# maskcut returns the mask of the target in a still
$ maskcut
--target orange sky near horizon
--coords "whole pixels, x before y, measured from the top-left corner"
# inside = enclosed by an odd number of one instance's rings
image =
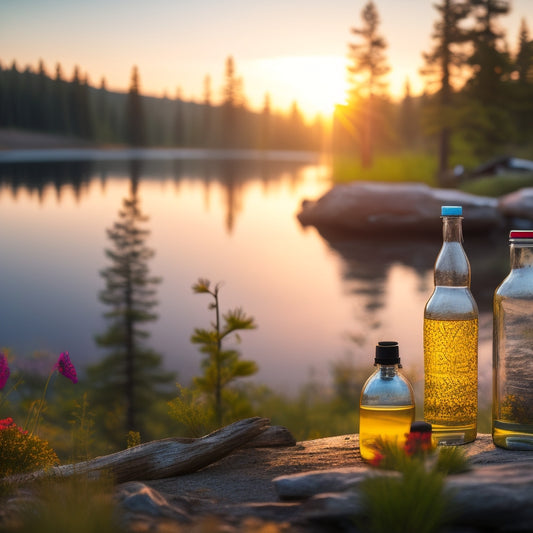
[[[348,43],[354,41],[349,28],[361,26],[361,12],[367,0],[340,0],[326,5],[318,0],[302,0],[261,2],[249,0],[150,0],[95,0],[88,2],[81,0],[3,0],[0,18],[0,60],[4,68],[16,60],[19,67],[37,67],[39,60],[43,60],[49,74],[53,74],[56,64],[60,62],[65,77],[70,79],[76,64],[97,87],[104,76],[109,90],[127,91],[133,64],[139,67],[142,93],[173,98],[180,87],[183,99],[201,101],[205,76],[210,75],[213,103],[220,101],[226,57],[233,56],[237,75],[242,77],[248,105],[253,109],[262,109],[266,92],[270,95],[272,108],[287,111],[295,100],[308,118],[320,113],[327,116],[345,98]],[[402,96],[406,79],[410,81],[413,94],[419,94],[424,87],[418,71],[423,64],[421,53],[429,49],[433,24],[438,16],[431,0],[374,0],[381,19],[380,31],[389,44],[386,53],[391,69],[388,79],[390,93],[396,97]],[[516,46],[521,17],[533,26],[533,0],[512,0],[512,13],[499,19],[512,52]]]

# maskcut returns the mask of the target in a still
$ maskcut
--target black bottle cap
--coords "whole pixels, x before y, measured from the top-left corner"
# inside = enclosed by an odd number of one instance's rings
[[[413,433],[431,433],[432,431],[432,425],[429,423],[422,421],[413,421],[410,427],[410,432]]]
[[[375,364],[386,365],[393,365],[400,364],[399,349],[398,342],[394,341],[381,341],[376,345],[375,358]]]

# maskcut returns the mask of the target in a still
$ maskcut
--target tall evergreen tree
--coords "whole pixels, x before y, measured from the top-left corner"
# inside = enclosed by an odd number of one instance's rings
[[[157,304],[154,287],[162,280],[150,275],[148,263],[155,253],[145,244],[150,231],[144,227],[148,219],[141,211],[138,193],[138,162],[133,162],[130,197],[125,198],[117,220],[107,232],[112,246],[105,251],[111,264],[100,273],[105,281],[105,288],[100,294],[100,300],[111,309],[104,315],[110,324],[106,332],[96,337],[97,345],[112,351],[100,363],[87,369],[89,376],[96,385],[98,395],[95,401],[117,414],[125,431],[146,431],[148,417],[154,402],[163,391],[165,386],[174,381],[174,376],[161,370],[162,357],[143,343],[150,334],[141,326],[158,318],[153,310]]]
[[[468,98],[465,118],[465,137],[470,143],[476,155],[481,158],[493,157],[498,147],[516,139],[515,130],[508,107],[510,99],[509,83],[511,68],[504,32],[498,25],[498,18],[508,13],[510,9],[509,0],[469,0],[473,8],[474,24],[472,35],[473,52],[469,59],[473,74],[465,89],[465,94]]]
[[[174,126],[173,130],[174,144],[177,146],[183,146],[185,143],[185,132],[184,111],[184,107],[182,97],[182,92],[180,86],[177,90],[175,103],[175,107]]]
[[[508,102],[505,107],[511,112],[513,119],[513,129],[516,133],[516,139],[519,143],[524,144],[530,143],[533,136],[531,125],[533,118],[533,43],[530,38],[529,31],[526,21],[522,19],[519,32],[518,41],[518,50],[515,57],[513,76],[514,81],[509,88],[510,92],[510,97]]]
[[[461,25],[469,15],[471,7],[465,0],[441,0],[440,4],[434,4],[435,9],[439,12],[439,18],[434,24],[434,30],[432,37],[434,43],[431,51],[423,54],[426,65],[421,73],[431,76],[436,76],[438,80],[438,113],[433,117],[433,121],[439,124],[439,153],[438,176],[440,183],[443,184],[449,167],[450,145],[452,130],[452,125],[450,120],[453,96],[453,78],[466,62],[466,57],[461,47],[457,48],[457,45],[463,45],[468,42],[471,36],[467,30]]]
[[[261,121],[260,146],[262,149],[266,149],[270,148],[271,142],[271,107],[270,94],[266,93],[265,95]]]
[[[504,46],[504,31],[497,26],[497,20],[500,16],[508,14],[510,10],[509,0],[469,0],[473,8],[475,24],[472,36],[474,51],[469,60],[474,70],[474,74],[469,84],[472,95],[484,105],[502,105],[506,99],[502,82],[504,76],[510,72],[510,61]]]
[[[135,65],[132,70],[131,81],[126,106],[126,137],[129,144],[133,146],[144,146],[146,143],[146,129],[145,116],[142,99],[140,92],[140,83],[138,69]]]
[[[203,90],[203,98],[202,121],[202,145],[207,147],[211,145],[211,140],[213,137],[211,129],[212,127],[212,114],[211,91],[211,77],[207,74],[204,79]]]
[[[515,70],[518,76],[518,81],[523,84],[533,83],[533,41],[531,41],[528,27],[525,19],[522,18],[519,32],[518,45],[518,51],[515,60]]]
[[[229,56],[226,61],[225,68],[225,80],[223,88],[223,100],[222,104],[223,114],[223,144],[226,146],[234,146],[235,142],[238,137],[238,116],[239,94],[239,80],[236,75],[235,70],[235,65],[233,57]]]
[[[385,54],[387,44],[385,40],[379,33],[380,18],[376,7],[373,1],[369,0],[361,11],[362,24],[361,28],[352,28],[351,33],[358,37],[361,42],[349,44],[349,58],[350,62],[348,69],[350,86],[348,99],[353,119],[360,136],[360,148],[362,165],[369,168],[372,164],[375,139],[375,127],[379,117],[378,96],[383,95],[386,85],[383,77],[390,71]]]
[[[401,143],[403,147],[410,148],[414,148],[417,142],[419,133],[419,118],[411,93],[411,88],[409,79],[407,79],[404,86],[404,95],[399,112],[399,130],[401,138]]]
[[[67,134],[70,132],[70,116],[69,109],[68,86],[63,77],[61,65],[57,62],[53,87],[52,108],[53,120],[52,132]]]

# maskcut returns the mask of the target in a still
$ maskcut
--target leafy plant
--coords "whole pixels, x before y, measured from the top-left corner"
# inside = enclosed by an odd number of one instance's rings
[[[91,533],[97,531],[101,533],[114,533],[126,530],[120,524],[115,502],[113,498],[113,487],[110,479],[105,479],[92,480],[81,476],[62,480],[53,479],[44,481],[40,483],[34,497],[28,503],[27,509],[23,506],[19,525],[11,530],[22,533],[39,531],[41,533]]]
[[[51,466],[59,462],[57,455],[47,442],[36,435],[45,403],[46,392],[53,376],[57,372],[76,384],[78,381],[75,367],[72,363],[68,352],[62,352],[50,372],[40,399],[32,402],[23,427],[19,427],[11,417],[0,420],[0,476],[5,476],[33,471]],[[10,376],[9,364],[5,355],[0,353],[0,390],[5,387]],[[0,405],[4,403],[8,394],[12,391],[13,386],[8,393],[0,396]],[[19,380],[14,387],[21,381]]]
[[[255,362],[240,359],[240,353],[234,348],[225,348],[225,343],[232,337],[240,343],[239,331],[253,329],[257,327],[252,316],[247,316],[241,308],[231,310],[220,316],[219,292],[221,284],[216,284],[212,289],[209,279],[199,279],[197,283],[193,285],[193,292],[200,294],[208,294],[214,299],[209,305],[209,309],[214,311],[215,317],[210,329],[196,327],[191,338],[192,343],[200,345],[200,351],[208,356],[202,362],[203,375],[194,379],[195,386],[201,391],[210,397],[214,409],[215,419],[218,425],[222,424],[224,416],[223,393],[231,383],[240,378],[250,376],[256,373],[258,368]]]
[[[72,413],[73,418],[69,422],[72,428],[71,432],[72,436],[72,444],[73,450],[72,461],[90,459],[90,450],[94,441],[94,423],[93,414],[89,409],[89,404],[86,391],[80,403],[76,401],[74,410]]]
[[[445,477],[449,474],[463,472],[469,468],[463,451],[456,447],[441,447],[436,450],[431,441],[431,430],[419,430],[408,433],[403,449],[387,441],[379,441],[374,464],[382,469],[399,471],[400,475],[388,475],[370,476],[361,483],[360,488],[365,508],[363,529],[372,533],[388,533],[392,531],[399,533],[430,533],[440,531],[450,517],[451,509],[451,496],[445,487]]]
[[[0,477],[9,476],[15,474],[20,474],[46,468],[58,464],[59,460],[53,449],[49,446],[48,442],[41,439],[16,425],[12,418],[7,418],[0,421]]]
[[[184,387],[178,384],[178,396],[168,402],[170,415],[184,426],[189,436],[194,437],[200,437],[209,431],[209,419],[213,417],[209,409],[201,392],[197,389]]]

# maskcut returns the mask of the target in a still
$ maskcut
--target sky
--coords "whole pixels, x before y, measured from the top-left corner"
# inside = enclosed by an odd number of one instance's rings
[[[175,98],[179,87],[183,99],[200,101],[203,97],[205,76],[210,75],[213,104],[220,100],[226,59],[231,55],[235,61],[236,75],[242,78],[248,106],[260,110],[268,93],[274,110],[288,110],[294,101],[309,118],[318,113],[329,115],[335,104],[345,100],[348,43],[357,40],[350,32],[351,27],[361,27],[361,12],[367,0],[131,0],[0,0],[0,61],[5,68],[15,60],[20,69],[28,65],[35,69],[42,58],[49,74],[53,75],[57,63],[61,64],[64,78],[71,79],[76,64],[95,86],[105,77],[108,90],[128,90],[133,65],[139,68],[141,93]],[[387,78],[392,96],[401,96],[407,77],[414,95],[424,88],[417,72],[423,64],[421,53],[430,49],[433,25],[438,16],[431,0],[374,0],[381,20],[380,29],[388,44],[386,52],[391,71]],[[506,32],[511,52],[516,46],[520,21],[524,17],[533,31],[533,0],[511,0],[512,12],[499,20]]]

